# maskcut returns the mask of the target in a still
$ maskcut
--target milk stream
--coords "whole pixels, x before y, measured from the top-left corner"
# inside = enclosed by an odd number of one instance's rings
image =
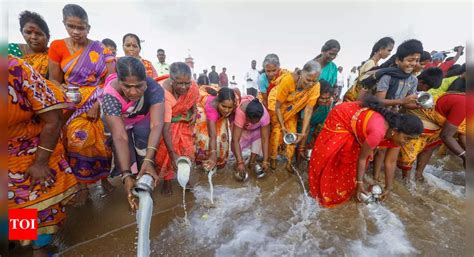
[[[137,220],[138,234],[137,257],[148,257],[150,253],[150,241],[149,237],[150,229],[151,215],[152,217],[153,202],[150,193],[145,191],[138,192],[139,202],[139,208],[136,216]]]
[[[216,172],[216,168],[212,169],[208,174],[208,179],[210,190],[210,201],[212,205],[214,204],[213,189],[212,177],[215,173]]]

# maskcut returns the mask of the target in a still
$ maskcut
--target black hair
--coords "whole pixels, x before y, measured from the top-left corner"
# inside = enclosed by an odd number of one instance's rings
[[[395,41],[390,37],[385,37],[383,38],[382,38],[375,43],[372,49],[372,51],[370,55],[369,59],[373,57],[379,50],[386,48],[391,44],[394,45],[395,43]]]
[[[452,82],[453,83],[449,86],[448,91],[461,92],[465,92],[466,90],[466,82],[464,78],[458,77],[460,78],[458,78]]]
[[[331,86],[329,82],[323,79],[321,79],[320,81],[319,79],[320,89],[320,95],[324,94],[329,93],[332,95],[334,93],[334,89]]]
[[[69,4],[65,5],[62,11],[63,13],[63,21],[66,21],[67,17],[77,17],[79,18],[87,24],[89,24],[87,12],[80,6],[76,4]]]
[[[178,76],[186,76],[190,77],[193,75],[189,66],[183,62],[175,62],[171,64],[169,69],[170,71],[170,77],[172,80],[176,80]]]
[[[390,128],[411,136],[417,136],[423,132],[423,124],[421,120],[417,116],[410,114],[404,114],[396,112],[391,111],[383,106],[383,104],[375,96],[371,95],[367,95],[362,102],[362,107],[367,107],[381,114],[388,124]]]
[[[456,76],[460,75],[465,72],[465,64],[464,66],[457,64],[455,64],[447,71],[445,77],[449,77]]]
[[[120,81],[125,81],[128,76],[133,76],[137,77],[140,81],[144,81],[146,78],[146,72],[145,67],[141,61],[137,58],[129,56],[124,56],[126,57],[120,57],[116,63],[117,75]]]
[[[264,113],[264,109],[262,103],[256,98],[254,98],[247,106],[245,113],[247,117],[248,118],[253,120],[258,119],[259,121],[262,117]]]
[[[397,58],[402,62],[405,57],[418,53],[421,55],[423,52],[423,47],[422,43],[418,40],[414,39],[410,39],[410,40],[405,41],[401,44],[398,46],[396,54]]]
[[[117,48],[117,47],[116,43],[112,40],[108,38],[106,38],[101,41],[103,45],[104,44],[106,46],[110,46],[115,48],[116,50]]]
[[[20,30],[20,32],[22,32],[25,25],[30,22],[36,24],[45,34],[48,40],[50,39],[50,33],[49,28],[42,16],[35,12],[31,12],[26,10],[22,12],[21,12],[19,16]]]
[[[441,85],[443,78],[443,72],[440,68],[436,67],[432,67],[425,70],[418,76],[418,80],[420,80],[424,82],[430,89],[433,88],[437,88]]]
[[[340,50],[340,45],[338,41],[334,39],[330,39],[322,46],[321,51],[322,52],[326,52],[332,49],[336,49]]]
[[[234,91],[230,88],[226,87],[222,87],[217,94],[217,102],[222,102],[226,100],[232,100],[235,104],[236,100],[235,94]]]
[[[166,52],[162,49],[158,49],[157,51],[158,52],[156,53],[161,52],[165,53]]]
[[[392,55],[392,56],[377,68],[374,68],[370,70],[376,69],[387,68],[395,66],[395,61],[397,57],[396,55]]]
[[[421,54],[420,58],[420,62],[423,62],[429,60],[427,61],[431,61],[432,57],[431,59],[431,54],[429,52],[425,51],[424,50]]]
[[[139,49],[141,49],[141,46],[140,39],[136,34],[130,33],[128,33],[124,35],[123,38],[123,44],[125,43],[125,39],[128,37],[132,37],[136,39]]]

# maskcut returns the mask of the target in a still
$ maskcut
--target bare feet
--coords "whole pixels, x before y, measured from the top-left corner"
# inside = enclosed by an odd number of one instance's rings
[[[79,207],[84,205],[89,198],[90,197],[89,192],[87,185],[88,184],[80,183],[80,189],[71,200],[69,203],[74,207]]]
[[[415,174],[415,182],[420,183],[424,183],[425,181],[425,179],[422,173],[421,175]]]
[[[270,159],[270,167],[273,171],[274,170],[276,169],[277,161],[276,159]]]
[[[105,197],[110,193],[113,191],[114,191],[115,187],[109,182],[107,178],[101,180],[101,184],[103,191],[100,195],[101,197]]]
[[[287,162],[286,167],[285,165],[286,170],[290,173],[295,173],[295,169],[294,171],[293,167],[290,162]]]
[[[164,196],[171,196],[173,194],[172,189],[172,187],[171,180],[164,180],[161,190],[161,194]]]

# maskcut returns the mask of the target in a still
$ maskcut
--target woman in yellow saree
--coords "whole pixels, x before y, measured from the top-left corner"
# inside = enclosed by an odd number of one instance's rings
[[[9,53],[24,60],[46,79],[48,78],[48,44],[50,37],[48,25],[40,15],[34,12],[24,11],[20,15],[19,21],[20,23],[20,30],[24,39],[25,39],[26,44],[9,43],[8,48]]]
[[[75,105],[75,109],[66,115],[67,121],[65,127],[67,146],[67,154],[74,174],[81,184],[82,190],[79,203],[83,203],[87,197],[87,184],[101,180],[105,190],[112,190],[111,186],[107,181],[111,165],[111,148],[105,144],[104,127],[100,115],[98,98],[102,95],[104,81],[107,75],[114,73],[115,67],[115,60],[110,50],[104,47],[100,41],[93,41],[86,38],[90,28],[88,22],[87,13],[79,5],[69,4],[63,8],[64,23],[70,38],[52,41],[49,53],[49,66],[50,80],[58,85],[77,85],[82,96],[81,102]]]
[[[286,145],[286,154],[287,164],[286,168],[289,172],[293,172],[291,163],[294,155],[295,147],[308,133],[310,120],[313,110],[313,108],[317,101],[320,93],[320,86],[318,82],[321,66],[318,62],[312,60],[305,64],[302,70],[284,75],[279,83],[274,90],[277,90],[275,108],[275,112],[277,119],[277,123],[272,125],[272,132],[270,142],[270,149],[271,167],[276,168],[276,159],[279,147],[283,141],[283,137],[285,133],[296,133],[297,129],[298,113],[304,109],[304,115],[302,127],[302,133],[298,135],[296,142],[294,144]]]

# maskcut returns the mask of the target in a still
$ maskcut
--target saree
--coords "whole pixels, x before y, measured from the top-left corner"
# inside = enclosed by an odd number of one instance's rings
[[[103,81],[107,73],[107,63],[116,61],[110,50],[104,47],[100,41],[93,41],[89,45],[66,57],[61,60],[60,66],[64,73],[64,80],[68,84],[79,86],[79,90],[82,96],[81,102],[76,105],[76,109],[66,123],[67,150],[70,164],[74,173],[79,181],[83,183],[93,183],[108,176],[111,168],[111,158],[112,154],[110,146],[106,144],[106,137],[104,133],[104,126],[103,122],[100,118],[94,121],[87,118],[87,113],[102,94],[103,92]],[[50,50],[50,59],[53,51],[59,52],[62,51],[54,48],[60,44],[52,44]]]
[[[194,142],[196,149],[196,164],[201,165],[203,161],[208,160],[210,155],[209,146],[210,138],[207,125],[207,117],[205,109],[208,98],[214,97],[207,92],[205,88],[210,88],[217,91],[220,89],[216,86],[201,86],[199,91],[200,95],[200,98],[197,105],[197,111],[196,124],[194,128]],[[228,117],[220,117],[216,122],[217,148],[217,159],[216,164],[219,169],[223,168],[226,164],[229,156],[230,142]]]
[[[338,70],[336,65],[334,62],[330,62],[323,68],[322,69],[320,75],[319,80],[324,80],[328,81],[332,88],[333,87],[334,87],[337,81],[337,76]]]
[[[43,76],[43,78],[48,78],[48,51],[42,52],[43,53],[24,54],[22,50],[21,49],[20,44],[12,43],[11,42],[8,46],[8,53],[16,57],[18,57],[24,60],[38,72],[39,74]]]
[[[275,89],[277,93],[276,99],[281,103],[280,109],[286,129],[290,132],[295,133],[297,132],[298,113],[307,106],[314,106],[316,103],[319,96],[320,89],[320,85],[319,83],[305,90],[297,90],[292,72],[284,75],[280,82]],[[279,149],[283,142],[283,132],[278,120],[275,112],[271,112],[272,130],[270,140],[270,158],[276,159]],[[286,159],[291,161],[295,150],[295,145],[286,145]]]
[[[165,90],[165,96],[166,108],[171,107],[171,121],[170,132],[174,150],[178,156],[185,156],[194,161],[195,151],[193,136],[194,124],[191,124],[193,113],[193,108],[196,104],[199,98],[199,90],[197,85],[193,82],[186,94],[181,95],[177,100],[169,91]],[[162,138],[157,151],[156,158],[157,169],[159,177],[165,180],[170,180],[174,178],[175,172],[171,163],[172,160],[169,155],[163,138]],[[170,111],[168,108],[166,111]]]
[[[417,138],[412,139],[402,146],[400,152],[397,162],[397,166],[404,171],[410,171],[417,158],[418,155],[423,152],[431,149],[443,144],[443,142],[440,137],[440,134],[443,126],[447,118],[433,108],[431,109],[419,109],[407,110],[407,113],[415,115],[422,121],[424,129],[421,135]],[[465,134],[466,130],[466,120],[465,118],[458,128],[458,134]],[[440,98],[439,96],[435,97],[435,105]]]
[[[351,102],[338,105],[330,112],[322,129],[315,143],[309,164],[309,186],[311,195],[319,200],[320,204],[324,207],[333,207],[350,199],[355,192],[356,186],[357,161],[359,157],[361,146],[365,141],[367,137],[367,129],[369,121],[374,115],[375,111],[360,107],[358,102]]]
[[[145,67],[146,75],[154,79],[158,77],[158,75],[153,65],[150,61],[143,59],[141,59],[141,60]]]
[[[66,159],[63,145],[59,143],[55,146],[54,151],[51,155],[48,163],[50,170],[55,176],[55,183],[45,194],[38,183],[30,193],[30,179],[25,176],[27,170],[34,162],[38,145],[40,145],[40,135],[44,126],[37,114],[67,107],[61,92],[52,84],[48,84],[41,75],[23,60],[8,55],[8,162],[8,209],[15,209],[32,208],[38,210],[38,236],[55,233],[66,216],[65,205],[74,195],[78,190],[77,182]],[[21,244],[29,244],[29,241]]]

